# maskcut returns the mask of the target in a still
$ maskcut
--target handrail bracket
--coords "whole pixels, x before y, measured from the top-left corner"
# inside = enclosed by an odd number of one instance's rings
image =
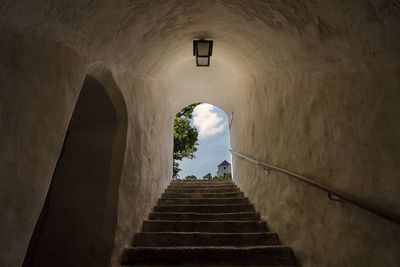
[[[338,196],[332,193],[328,193],[328,198],[333,201],[335,201],[341,203],[342,203],[342,199]]]
[[[264,165],[261,165],[265,171],[267,171],[269,174],[271,170],[272,169]]]

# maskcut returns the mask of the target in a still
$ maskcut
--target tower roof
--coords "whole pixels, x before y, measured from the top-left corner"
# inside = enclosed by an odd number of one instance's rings
[[[223,166],[229,166],[232,164],[228,163],[225,159],[219,166],[218,164],[218,167]]]

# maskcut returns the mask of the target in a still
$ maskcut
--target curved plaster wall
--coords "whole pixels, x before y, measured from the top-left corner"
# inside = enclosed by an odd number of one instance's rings
[[[43,205],[54,169],[60,152],[68,122],[84,76],[84,64],[76,53],[59,45],[46,41],[41,38],[17,34],[1,29],[2,40],[1,44],[0,77],[1,124],[0,128],[1,144],[0,176],[2,186],[0,188],[0,237],[0,266],[21,266],[29,243],[30,238]]]
[[[35,240],[31,240],[30,249],[32,253],[31,263],[25,259],[24,266],[105,266],[109,264],[114,241],[117,217],[118,189],[125,152],[126,123],[126,112],[123,101],[118,103],[120,112],[119,117],[106,90],[100,82],[88,74],[84,82],[68,128],[62,151],[52,178],[51,188],[43,210],[42,220],[37,225],[34,231],[38,233]],[[118,101],[118,89],[110,87],[109,91],[114,92],[114,102]]]
[[[18,266],[43,201],[62,141],[70,113],[87,65],[91,62],[100,61],[107,64],[125,100],[128,112],[126,155],[119,189],[118,218],[112,262],[116,267],[122,248],[127,245],[167,183],[172,171],[172,135],[170,122],[179,107],[198,101],[216,104],[229,114],[233,111],[235,115],[231,131],[231,142],[234,149],[263,161],[270,162],[305,175],[377,205],[400,213],[398,168],[400,145],[398,141],[400,125],[398,103],[400,42],[398,32],[400,21],[400,4],[396,1],[288,1],[235,0],[201,1],[81,1],[78,5],[61,1],[36,1],[30,4],[24,1],[6,0],[0,6],[0,24],[9,31],[23,33],[20,38],[7,36],[1,47],[2,65],[1,88],[44,88],[39,81],[55,81],[47,89],[49,96],[14,90],[3,94],[0,101],[7,102],[2,111],[2,122],[8,130],[0,136],[8,147],[2,153],[7,160],[1,169],[6,183],[25,192],[32,188],[32,181],[24,178],[32,169],[39,172],[32,177],[43,179],[36,185],[35,204],[26,206],[27,201],[10,193],[2,194],[2,203],[18,203],[29,219],[29,227],[18,223],[23,216],[15,216],[15,207],[1,208],[6,215],[1,222],[1,230],[7,229],[4,240],[11,239],[12,247],[2,239],[0,263],[6,266]],[[302,266],[398,266],[399,227],[347,205],[341,207],[326,200],[326,196],[309,188],[263,172],[242,161],[234,160],[235,178],[269,223],[271,228],[278,231],[283,243],[292,246]],[[39,146],[31,141],[39,139],[39,130],[31,122],[35,115],[45,116],[46,112],[36,113],[20,105],[24,99],[46,102],[48,110],[59,110],[62,123],[41,126],[56,130],[58,135]],[[215,49],[210,68],[200,69],[194,66],[191,40],[200,37],[214,38]],[[36,164],[20,167],[21,173],[16,174],[12,167],[32,151],[40,150],[50,162],[45,166]],[[43,74],[29,73],[26,78],[23,73],[34,68],[44,60],[59,68],[43,68]],[[28,140],[26,145],[18,148],[18,155],[9,152],[19,140]],[[56,93],[76,92],[71,100],[59,99]],[[24,126],[32,138],[18,139]],[[54,90],[56,84],[65,84],[65,90]],[[18,117],[12,121],[4,118],[18,113]],[[33,46],[42,57],[30,54]],[[65,51],[73,50],[74,57],[65,56]],[[33,43],[28,42],[27,34],[35,36]],[[24,183],[17,183],[9,177],[15,176]],[[64,105],[64,114],[54,98]],[[42,79],[49,71],[50,79]],[[60,75],[71,74],[63,80]],[[52,50],[62,53],[48,54]]]

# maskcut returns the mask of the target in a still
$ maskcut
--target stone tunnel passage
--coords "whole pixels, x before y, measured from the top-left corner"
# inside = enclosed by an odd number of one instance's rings
[[[107,65],[126,104],[126,147],[125,160],[120,170],[115,238],[111,266],[118,266],[122,249],[127,246],[171,179],[172,169],[172,139],[171,122],[179,108],[196,101],[213,103],[235,117],[230,131],[232,149],[259,160],[299,173],[365,201],[399,214],[400,132],[400,79],[400,5],[397,0],[375,0],[329,1],[325,0],[273,1],[256,0],[92,1],[28,1],[2,0],[0,6],[0,180],[0,266],[14,267],[22,264],[31,235],[42,208],[62,144],[64,135],[88,66],[98,61]],[[306,267],[335,266],[399,266],[400,231],[398,226],[362,210],[330,201],[325,194],[272,173],[268,173],[245,161],[233,157],[235,180],[273,230],[279,232],[282,243],[292,247],[301,265]],[[215,41],[210,68],[197,68],[192,53],[192,40],[204,37]]]
[[[118,137],[118,123],[116,111],[106,90],[100,82],[88,74],[85,79],[70,122],[45,203],[31,239],[27,254],[24,263],[23,267],[84,266],[105,266],[109,264],[113,247],[117,217],[118,189],[120,172],[115,176],[112,164],[118,164],[121,169],[122,163],[113,162],[113,152],[121,153],[125,151],[113,151]]]

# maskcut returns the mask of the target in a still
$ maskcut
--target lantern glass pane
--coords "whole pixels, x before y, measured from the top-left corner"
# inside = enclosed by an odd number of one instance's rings
[[[197,57],[197,65],[200,66],[209,66],[209,59],[211,58],[207,57]]]
[[[209,56],[210,48],[210,44],[211,43],[207,42],[198,41],[197,44],[197,56]]]

